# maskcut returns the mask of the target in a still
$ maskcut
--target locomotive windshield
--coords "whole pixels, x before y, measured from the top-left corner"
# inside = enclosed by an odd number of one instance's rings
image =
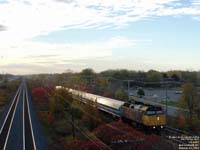
[[[149,115],[155,115],[156,113],[156,111],[147,111],[146,114]]]
[[[146,115],[158,115],[163,114],[163,111],[161,107],[150,106],[147,110],[146,113]]]

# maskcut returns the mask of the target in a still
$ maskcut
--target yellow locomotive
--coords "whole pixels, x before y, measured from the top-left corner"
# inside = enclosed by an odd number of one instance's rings
[[[143,103],[137,102],[135,104],[125,103],[124,104],[121,108],[122,119],[123,119],[136,122],[138,124],[140,124],[146,127],[154,129],[162,129],[166,124],[166,116],[164,112],[160,106],[147,105]]]

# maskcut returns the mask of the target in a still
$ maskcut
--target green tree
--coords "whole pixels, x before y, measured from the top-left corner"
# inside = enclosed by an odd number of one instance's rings
[[[194,84],[198,83],[197,82],[197,72],[183,71],[182,73],[182,77],[185,81],[192,82]]]
[[[197,78],[196,76],[197,80],[197,84],[200,85],[200,71],[198,72],[197,73]]]
[[[115,92],[115,98],[120,100],[127,101],[128,100],[128,96],[126,91],[121,88],[119,89]]]
[[[102,120],[97,107],[97,102],[95,101],[96,102],[91,102],[90,105],[85,105],[84,108],[84,113],[82,117],[82,120],[85,125],[87,125],[87,126],[89,130],[93,130],[95,128],[100,124]]]
[[[141,88],[139,88],[137,92],[137,95],[140,96],[141,99],[144,95],[145,97],[145,93],[143,89]]]
[[[73,75],[69,77],[68,78],[65,82],[65,85],[66,87],[80,90],[84,90],[87,86],[87,82],[86,79],[81,78],[79,75]]]
[[[3,105],[4,105],[5,101],[5,95],[3,91],[1,89],[0,91],[0,106]]]
[[[102,95],[104,91],[106,91],[109,85],[109,83],[107,79],[106,78],[98,77],[97,77],[95,81],[95,86],[96,84],[95,88],[95,92],[100,95]]]
[[[58,89],[60,90],[55,90],[55,91],[51,99],[50,98],[50,103],[49,105],[50,111],[55,117],[59,119],[60,118],[61,118],[65,115],[65,111],[70,111],[71,105],[73,101],[73,97],[72,96],[67,90],[63,89]]]
[[[160,72],[153,70],[151,70],[147,72],[147,81],[152,82],[157,82],[161,81],[162,77],[162,74]]]
[[[95,74],[94,70],[89,68],[85,69],[83,69],[80,74],[82,76],[94,76]]]
[[[169,71],[167,72],[168,76],[176,81],[180,81],[182,78],[182,72],[177,70],[172,70],[174,71]]]
[[[197,95],[197,91],[196,89],[191,82],[188,82],[184,84],[183,87],[183,92],[182,96],[180,100],[180,106],[184,108],[187,108],[189,111],[189,116],[191,119],[194,118],[195,111],[197,108],[198,106],[199,108],[199,102],[200,104],[198,93]]]

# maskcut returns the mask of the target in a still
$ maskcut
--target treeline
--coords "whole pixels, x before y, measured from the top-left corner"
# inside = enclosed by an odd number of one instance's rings
[[[15,80],[8,82],[4,82],[0,83],[0,114],[1,116],[1,111],[5,110],[3,109],[5,105],[10,101],[8,100],[11,100],[14,94],[17,90],[17,89],[19,86],[21,81],[18,79],[19,80]]]
[[[199,72],[195,71],[184,71],[174,70],[165,72],[161,72],[154,70],[150,70],[146,72],[142,71],[134,71],[123,69],[119,70],[109,70],[101,72],[98,74],[105,76],[110,76],[118,79],[125,80],[132,80],[148,82],[153,82],[170,81],[179,81],[181,82],[188,81],[192,82],[196,84],[200,84],[200,70]]]
[[[135,86],[140,87],[166,87],[165,82],[170,82],[171,86],[172,85],[181,87],[183,83],[190,82],[196,86],[200,85],[200,72],[180,71],[172,71],[162,72],[151,70],[147,72],[141,71],[133,71],[124,69],[118,70],[109,70],[98,73],[93,70],[89,68],[83,70],[80,72],[74,72],[70,70],[60,74],[43,74],[30,76],[34,83],[39,83],[43,85],[50,86],[54,86],[59,85],[84,91],[104,96],[121,100],[127,100],[128,98],[127,90],[129,85],[131,87]],[[38,84],[34,86],[39,86]]]
[[[5,79],[13,77],[15,75],[9,74],[0,74],[0,82],[1,80],[5,80]]]
[[[200,85],[200,71],[186,71],[174,70],[163,72],[158,71],[154,70],[150,70],[146,72],[144,71],[135,71],[123,69],[113,70],[108,70],[97,73],[92,69],[88,68],[89,69],[85,69],[78,73],[76,73],[72,71],[69,70],[64,73],[60,74],[56,74],[61,77],[62,76],[75,75],[79,75],[86,78],[91,78],[95,76],[112,79],[117,81],[118,80],[132,80],[146,82],[158,82],[167,81],[184,82],[188,81],[191,82],[196,85]]]

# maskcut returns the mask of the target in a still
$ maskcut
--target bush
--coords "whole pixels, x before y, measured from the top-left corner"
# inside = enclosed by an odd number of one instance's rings
[[[145,94],[144,90],[140,88],[139,90],[138,88],[137,95],[141,97],[145,96]]]

